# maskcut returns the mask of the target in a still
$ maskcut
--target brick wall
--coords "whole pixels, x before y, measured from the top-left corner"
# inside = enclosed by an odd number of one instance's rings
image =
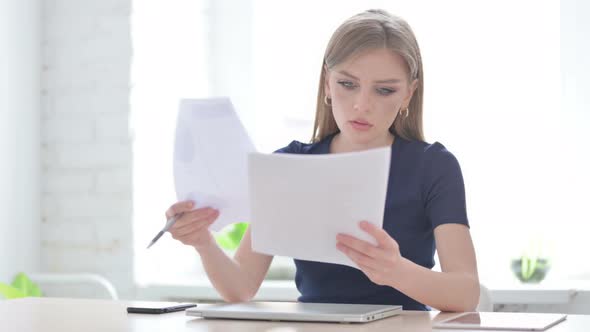
[[[42,71],[42,143],[42,183],[41,258],[42,270],[50,272],[92,272],[101,274],[113,282],[122,297],[133,297],[131,209],[132,205],[131,148],[131,135],[129,129],[129,108],[131,47],[130,26],[131,0],[82,1],[49,0],[43,2],[42,35],[43,66]]]

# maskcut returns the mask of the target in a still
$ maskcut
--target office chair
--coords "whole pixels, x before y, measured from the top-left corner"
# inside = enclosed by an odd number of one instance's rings
[[[476,309],[476,311],[481,312],[492,312],[493,310],[493,303],[491,297],[491,293],[487,287],[482,284],[480,284],[480,296],[478,305]]]
[[[39,286],[44,297],[59,297],[82,298],[88,298],[107,299],[118,300],[118,295],[116,289],[109,280],[97,274],[89,273],[34,273],[29,275],[30,279]]]

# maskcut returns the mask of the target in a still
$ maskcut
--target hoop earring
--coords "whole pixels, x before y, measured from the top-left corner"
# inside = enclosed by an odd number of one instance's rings
[[[404,119],[408,117],[409,115],[409,109],[410,108],[406,107],[405,112],[406,112],[404,116],[403,111],[405,110],[400,110],[400,114]]]
[[[324,101],[325,105],[329,106],[331,107],[332,105],[331,98],[327,98],[329,97],[326,95],[324,97]]]

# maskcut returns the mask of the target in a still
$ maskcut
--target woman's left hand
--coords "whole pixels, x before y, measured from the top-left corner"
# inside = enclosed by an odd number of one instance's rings
[[[399,249],[398,243],[383,229],[378,227],[368,222],[364,221],[360,223],[360,228],[374,237],[378,241],[376,246],[370,243],[352,236],[341,233],[337,235],[337,248],[351,259],[367,276],[371,281],[379,285],[391,285],[401,264],[402,258]]]

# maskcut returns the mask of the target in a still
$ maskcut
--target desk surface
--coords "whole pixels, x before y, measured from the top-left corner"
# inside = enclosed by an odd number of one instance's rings
[[[226,320],[210,320],[186,316],[184,312],[171,313],[159,315],[127,314],[126,308],[130,302],[120,301],[43,298],[27,298],[23,299],[0,301],[0,330],[28,332],[46,332],[113,331],[142,331],[261,331],[284,332],[307,331],[387,331],[410,332],[431,331],[431,322],[450,317],[452,313],[404,311],[401,315],[365,324],[278,322]],[[569,315],[565,321],[547,331],[553,332],[574,331],[576,332],[590,331],[590,315]]]

